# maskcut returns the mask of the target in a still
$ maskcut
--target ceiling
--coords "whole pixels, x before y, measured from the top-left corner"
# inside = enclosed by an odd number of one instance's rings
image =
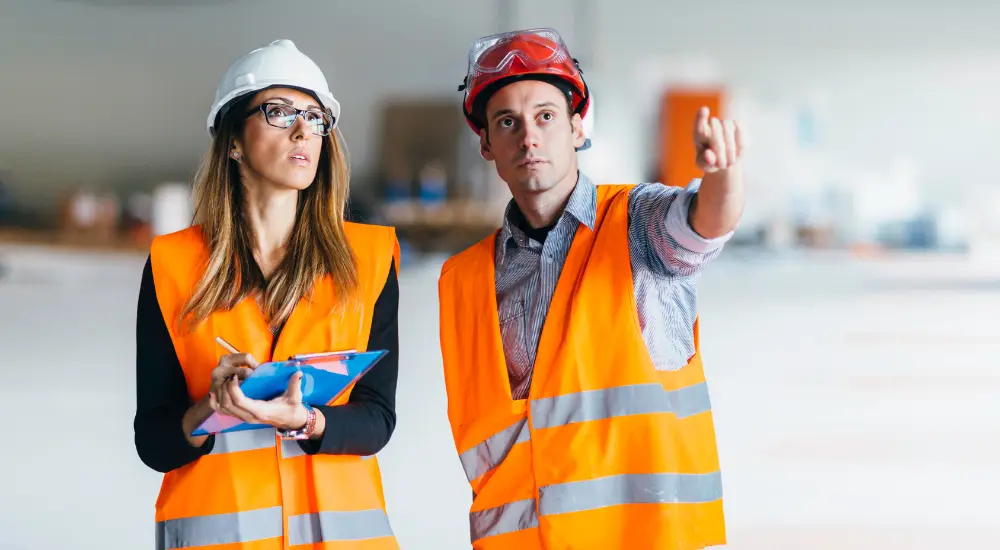
[[[237,3],[237,0],[48,0],[57,3],[63,3],[103,7],[132,8],[154,7],[158,8],[173,7],[203,7]]]

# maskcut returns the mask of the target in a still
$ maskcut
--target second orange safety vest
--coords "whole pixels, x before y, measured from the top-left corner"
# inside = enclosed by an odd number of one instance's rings
[[[529,394],[525,400],[512,400],[498,318],[494,266],[495,234],[445,262],[439,282],[442,350],[448,398],[448,413],[459,458],[475,495],[469,517],[472,547],[482,550],[507,549],[629,549],[692,550],[725,543],[721,479],[711,407],[698,346],[697,322],[693,328],[696,351],[685,367],[676,371],[656,371],[640,331],[628,249],[628,186],[598,186],[597,215],[593,231],[581,224],[573,241],[551,301],[539,343]]]
[[[398,548],[386,514],[378,461],[373,457],[338,455],[306,455],[295,441],[281,440],[272,428],[217,434],[211,453],[165,475],[156,504],[157,550],[196,547],[200,550],[270,550],[311,548],[329,550],[394,550]],[[213,340],[219,335],[241,351],[250,353],[260,362],[272,360],[273,335],[254,298],[245,299],[230,310],[215,312],[194,331],[179,330],[177,319],[203,273],[208,251],[198,226],[154,239],[151,249],[151,263],[157,297],[185,377],[192,403],[207,395],[211,380],[210,374],[225,351]],[[398,243],[392,228],[347,223],[344,228],[356,257],[360,284],[358,305],[343,313],[332,311],[337,301],[329,276],[316,283],[313,292],[298,303],[279,336],[273,359],[282,360],[297,354],[367,348],[373,307],[383,288],[393,261],[398,264]],[[346,403],[350,394],[348,390],[333,405]]]

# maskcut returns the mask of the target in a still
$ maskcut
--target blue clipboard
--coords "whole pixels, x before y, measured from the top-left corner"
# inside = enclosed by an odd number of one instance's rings
[[[288,360],[260,364],[240,385],[241,391],[249,398],[257,400],[270,400],[284,393],[293,374],[302,371],[302,401],[312,406],[326,405],[341,396],[348,386],[357,381],[388,353],[385,349],[364,352],[346,351],[300,355],[294,356]],[[204,435],[256,429],[269,427],[261,424],[250,424],[233,417],[215,412],[193,431],[193,435]]]

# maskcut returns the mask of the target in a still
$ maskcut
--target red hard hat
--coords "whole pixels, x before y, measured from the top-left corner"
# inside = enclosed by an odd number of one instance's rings
[[[465,91],[464,112],[469,126],[478,133],[485,122],[474,118],[473,108],[481,93],[501,81],[525,76],[554,77],[568,84],[572,92],[572,112],[585,116],[590,104],[589,91],[576,61],[572,58],[558,33],[552,29],[531,29],[487,36],[477,40],[470,49],[468,73],[459,91]]]

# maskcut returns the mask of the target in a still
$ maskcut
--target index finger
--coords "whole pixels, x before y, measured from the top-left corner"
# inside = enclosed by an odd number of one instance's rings
[[[246,378],[250,375],[252,369],[245,366],[222,365],[213,369],[212,374],[213,379],[218,382],[221,382],[230,378],[236,377],[242,380]]]
[[[694,125],[694,137],[696,141],[700,143],[706,142],[711,138],[710,115],[710,109],[706,106],[702,106],[697,113]]]

